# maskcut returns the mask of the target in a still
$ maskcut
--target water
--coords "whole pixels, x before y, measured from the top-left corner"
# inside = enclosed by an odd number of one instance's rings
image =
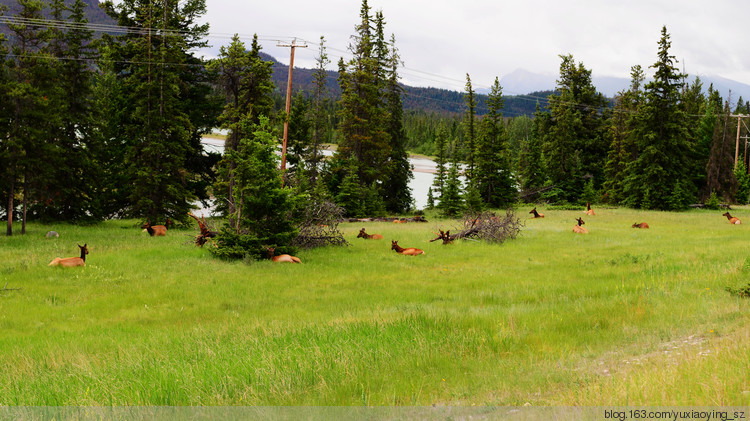
[[[424,209],[427,204],[427,199],[428,191],[433,182],[435,176],[436,168],[434,161],[424,158],[409,158],[409,162],[412,167],[413,179],[410,181],[409,186],[417,209]],[[224,141],[220,139],[205,137],[201,140],[205,151],[223,153],[224,149]],[[324,149],[323,154],[326,156],[332,156],[333,151]],[[207,215],[210,214],[210,209],[201,209],[197,212],[205,211]]]

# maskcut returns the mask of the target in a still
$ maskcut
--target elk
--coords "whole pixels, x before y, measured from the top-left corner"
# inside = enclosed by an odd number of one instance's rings
[[[405,219],[407,218],[403,218],[399,219],[395,219],[394,218],[393,223],[405,223],[409,222]]]
[[[535,206],[535,208],[531,211],[528,213],[533,214],[533,217],[534,219],[539,218],[544,218],[544,214],[538,213]]]
[[[362,228],[359,233],[357,237],[358,238],[370,239],[374,239],[378,240],[379,239],[383,239],[383,236],[379,234],[368,234],[365,232],[365,228]]]
[[[589,202],[587,202],[587,210],[585,212],[586,215],[593,216],[595,215],[594,211],[592,210]]]
[[[585,222],[581,218],[577,218],[577,225],[573,227],[573,232],[575,233],[584,234],[588,234],[589,232],[586,228],[581,225],[585,224]]]
[[[141,228],[147,230],[150,236],[166,236],[167,230],[166,226],[162,225],[151,225],[151,221],[147,221],[144,225],[141,226]]]
[[[441,240],[443,241],[443,245],[452,244],[454,240],[451,236],[450,234],[450,230],[447,231],[439,230],[439,234],[435,233],[437,237],[429,241],[431,242],[438,241],[436,240]]]
[[[274,256],[275,250],[274,246],[267,248],[268,252],[268,259],[274,262],[279,263],[301,263],[300,259],[294,256],[287,254],[282,254],[278,256]]]
[[[396,251],[398,254],[415,256],[414,255],[426,254],[423,250],[415,248],[403,248],[399,246],[395,240],[392,240],[392,245],[391,249]]]
[[[721,215],[724,216],[728,219],[730,224],[734,224],[738,225],[742,223],[741,222],[740,219],[736,217],[732,217],[729,212],[727,212]]]
[[[642,222],[644,223],[637,223],[637,222],[632,225],[632,228],[641,228],[646,229],[650,228],[648,224],[649,223]]]
[[[68,267],[85,266],[85,260],[86,256],[89,252],[87,248],[87,244],[82,245],[84,246],[78,245],[81,252],[81,257],[60,258],[56,258],[51,261],[48,266],[59,266]]]

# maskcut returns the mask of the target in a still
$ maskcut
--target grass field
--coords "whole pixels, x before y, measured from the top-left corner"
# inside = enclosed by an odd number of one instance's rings
[[[0,405],[525,405],[750,405],[750,300],[729,295],[724,288],[745,286],[750,279],[750,208],[731,211],[748,223],[732,227],[718,210],[680,213],[647,212],[624,209],[597,209],[597,215],[539,208],[545,219],[529,220],[526,208],[518,211],[525,223],[520,238],[497,246],[468,240],[447,246],[429,241],[438,227],[453,228],[456,222],[439,221],[422,224],[342,224],[351,246],[299,252],[303,265],[220,261],[190,243],[195,230],[173,230],[165,237],[149,237],[132,221],[111,221],[91,227],[30,224],[26,236],[0,237],[0,289],[0,336]],[[89,245],[86,268],[47,267],[54,257],[78,256],[76,243]],[[390,250],[391,238],[403,246],[424,248],[424,256],[401,256]],[[384,240],[355,239],[361,227],[386,236]],[[591,234],[574,235],[571,228],[582,215]],[[648,231],[629,228],[634,221],[650,223]],[[47,230],[58,230],[61,238],[45,239]]]

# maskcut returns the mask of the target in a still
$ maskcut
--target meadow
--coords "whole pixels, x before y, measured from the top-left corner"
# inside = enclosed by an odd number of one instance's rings
[[[26,236],[0,237],[0,325],[0,406],[243,405],[525,405],[750,405],[750,300],[729,294],[724,288],[746,286],[750,280],[750,207],[732,210],[747,225],[731,226],[719,211],[698,210],[676,213],[600,208],[595,216],[584,216],[582,211],[539,208],[545,219],[528,219],[528,208],[517,209],[525,225],[519,238],[497,245],[465,240],[448,245],[430,241],[438,228],[455,228],[458,222],[428,217],[428,224],[348,223],[340,226],[351,246],[298,252],[303,264],[218,260],[191,242],[197,230],[171,230],[166,237],[148,237],[134,220],[116,220],[88,227],[61,224],[29,224]],[[77,242],[90,248],[85,268],[47,267],[52,258],[78,256]],[[424,248],[425,256],[401,256],[390,250],[391,238],[403,246]],[[582,215],[591,234],[574,235],[571,228]],[[385,237],[382,241],[355,238],[361,227]],[[633,222],[649,222],[650,229],[631,229]],[[59,239],[44,238],[48,229],[61,233]]]

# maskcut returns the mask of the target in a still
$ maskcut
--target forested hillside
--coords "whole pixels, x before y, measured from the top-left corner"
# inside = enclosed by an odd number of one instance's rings
[[[113,25],[117,23],[105,13],[104,10],[99,7],[99,0],[81,0],[85,5],[85,16],[89,23],[94,24],[100,24]],[[16,15],[22,10],[17,0],[0,0],[0,5],[6,6],[8,9],[4,14],[8,16]],[[5,25],[0,25],[0,32],[8,33],[8,27]],[[64,0],[64,3],[68,6],[73,4],[75,0]],[[50,18],[49,9],[46,9],[45,16]],[[63,18],[67,18],[68,14],[63,14]]]
[[[404,90],[403,105],[405,111],[424,111],[428,113],[445,114],[459,114],[465,112],[464,92],[428,87],[416,87],[401,85]],[[510,96],[505,96],[504,117],[514,117],[523,115],[530,116],[534,114],[538,101],[543,111],[547,105],[547,98],[554,91],[544,91],[542,92],[534,92],[526,95]],[[294,92],[300,91],[311,92],[314,80],[314,69],[294,68]],[[273,61],[273,80],[276,86],[284,90],[287,83],[288,73],[288,66],[279,62],[269,54],[261,53],[262,59]],[[341,93],[337,81],[337,71],[327,71],[326,86],[333,98],[339,98]],[[488,110],[486,103],[488,96],[484,94],[476,94],[477,108],[477,115],[485,115]]]

